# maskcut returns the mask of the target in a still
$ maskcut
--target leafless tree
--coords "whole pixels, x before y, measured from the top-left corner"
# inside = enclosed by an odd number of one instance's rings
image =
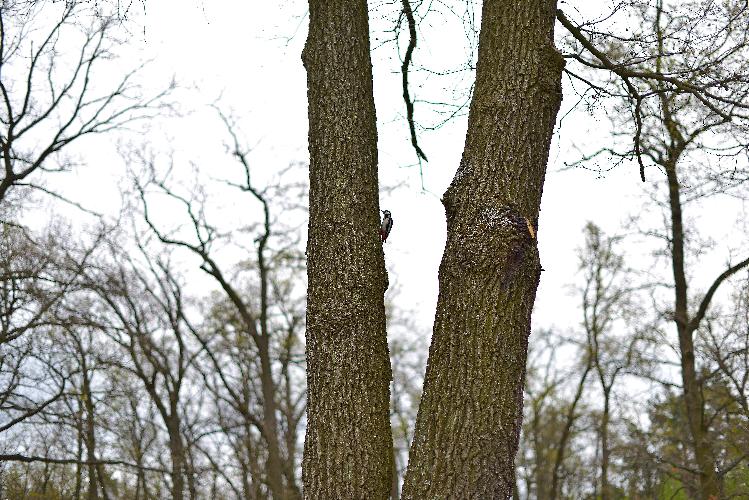
[[[398,307],[401,290],[396,282],[389,287],[386,304],[389,338],[389,350],[393,374],[391,386],[391,424],[393,431],[394,470],[391,498],[396,499],[400,498],[400,490],[408,462],[408,452],[412,437],[420,399],[428,345],[426,335],[413,319],[413,312],[405,311]]]
[[[75,0],[63,2],[33,2],[5,0],[0,11],[0,160],[2,167],[0,178],[0,204],[7,204],[9,195],[17,188],[31,188],[79,205],[75,201],[67,200],[58,190],[46,183],[42,174],[70,170],[75,163],[64,153],[72,148],[68,146],[84,137],[124,129],[138,121],[154,117],[166,107],[164,99],[174,85],[153,96],[145,97],[136,80],[141,67],[137,67],[112,81],[112,69],[116,65],[118,45],[122,43],[123,33],[117,31],[121,26],[115,17],[105,15],[89,2]]]
[[[187,431],[193,419],[199,419],[200,405],[199,391],[191,382],[189,377],[201,348],[191,341],[193,327],[189,320],[188,309],[188,298],[183,295],[182,286],[167,259],[152,257],[143,251],[144,260],[141,265],[112,245],[112,256],[105,266],[93,267],[87,271],[88,286],[96,293],[101,303],[105,305],[97,322],[103,326],[102,331],[121,347],[126,357],[118,361],[111,360],[111,370],[128,373],[139,380],[150,401],[155,407],[167,436],[172,499],[197,498],[198,490],[196,472],[191,460]]]
[[[628,275],[629,271],[624,265],[625,260],[618,247],[621,238],[608,236],[598,227],[590,222],[585,229],[586,243],[579,253],[579,267],[584,275],[584,285],[579,291],[582,301],[583,325],[586,335],[588,353],[593,365],[601,394],[602,406],[597,424],[600,447],[600,489],[596,488],[603,500],[614,498],[616,494],[611,482],[610,471],[612,448],[611,429],[614,416],[612,405],[615,384],[633,371],[638,358],[638,346],[642,341],[638,326],[638,309],[633,296],[636,289]],[[615,332],[618,323],[623,332]]]
[[[66,227],[50,227],[43,236],[36,236],[24,227],[2,222],[0,226],[0,347],[0,434],[41,412],[65,394],[73,371],[58,365],[50,357],[54,343],[50,335],[59,325],[59,315],[63,301],[81,287],[80,277],[100,239],[97,235],[92,242],[84,244],[77,243],[64,236]],[[46,378],[44,383],[39,377]]]
[[[580,283],[573,287],[574,293],[580,300],[581,323],[578,330],[567,336],[538,331],[529,361],[526,389],[526,417],[519,474],[525,483],[522,489],[528,498],[560,498],[591,495],[603,498],[615,498],[622,492],[612,478],[612,464],[622,461],[611,459],[621,440],[612,429],[622,429],[627,408],[617,408],[615,403],[625,397],[626,389],[615,390],[625,377],[636,381],[643,370],[641,361],[648,346],[643,337],[637,294],[653,288],[635,285],[632,271],[625,266],[625,259],[620,248],[622,238],[608,236],[592,222],[585,227],[585,242],[578,251],[579,259]],[[558,358],[578,359],[563,372]]]
[[[742,187],[747,179],[746,169],[735,162],[736,156],[747,152],[749,145],[747,130],[749,118],[749,73],[744,62],[749,54],[748,10],[744,1],[715,2],[700,1],[671,6],[658,2],[637,1],[621,3],[621,10],[634,16],[639,25],[630,33],[618,35],[604,29],[609,19],[589,24],[572,22],[560,12],[557,18],[571,33],[570,58],[584,67],[606,70],[604,78],[594,83],[576,73],[568,73],[589,86],[597,96],[608,95],[620,99],[614,125],[633,123],[634,147],[606,147],[582,160],[589,161],[601,155],[616,158],[636,158],[644,181],[646,162],[665,174],[666,199],[662,204],[667,215],[665,240],[672,270],[674,295],[671,319],[677,332],[682,382],[690,442],[697,470],[700,498],[707,499],[722,496],[722,472],[715,448],[708,438],[710,421],[706,415],[695,339],[719,287],[732,275],[749,265],[746,255],[730,262],[701,296],[690,297],[689,229],[684,214],[688,203],[708,195],[733,192]],[[698,168],[688,167],[689,160],[698,162]]]
[[[588,446],[592,404],[588,397],[590,382],[589,377],[593,370],[593,360],[585,344],[574,338],[566,336],[555,330],[541,330],[533,333],[534,341],[529,352],[528,367],[526,376],[523,432],[517,466],[516,481],[513,493],[514,498],[535,498],[540,499],[582,497],[590,492],[589,472],[593,463],[586,458],[585,450]],[[575,359],[572,364],[566,365],[561,361],[566,358]]]
[[[197,336],[207,357],[209,373],[204,378],[214,395],[241,420],[244,431],[241,449],[236,450],[245,473],[258,469],[250,463],[265,457],[261,468],[269,494],[275,497],[301,497],[297,480],[298,464],[297,460],[298,434],[306,400],[296,369],[301,361],[299,333],[304,324],[298,303],[294,306],[293,294],[298,292],[298,276],[293,273],[300,270],[301,257],[294,241],[285,241],[281,236],[291,234],[288,230],[282,229],[277,215],[273,214],[272,186],[260,187],[253,181],[248,150],[242,146],[231,118],[219,113],[229,134],[228,153],[240,167],[241,182],[224,181],[225,185],[238,190],[257,204],[261,221],[259,229],[248,229],[256,234],[251,262],[251,288],[244,286],[230,266],[220,260],[220,244],[227,242],[227,235],[207,218],[203,195],[199,190],[183,195],[169,185],[169,179],[159,175],[154,159],[139,155],[140,163],[146,167],[146,180],[136,179],[136,190],[140,200],[146,225],[161,243],[198,257],[200,269],[212,278],[219,287],[223,296],[220,307],[212,312],[222,318],[212,337]],[[177,236],[167,229],[160,228],[152,210],[153,197],[159,194],[181,206],[187,216],[189,236]],[[246,481],[241,488],[246,498],[255,486]],[[251,438],[259,433],[263,442],[261,447]],[[270,252],[271,237],[281,246]],[[243,481],[249,480],[253,475],[244,473]],[[289,282],[282,278],[290,275]]]

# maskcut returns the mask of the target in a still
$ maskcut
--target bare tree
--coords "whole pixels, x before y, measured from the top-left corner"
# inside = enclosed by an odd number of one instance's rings
[[[222,439],[227,441],[233,453],[223,464],[217,456],[215,466],[220,474],[230,476],[227,470],[237,468],[237,477],[225,477],[240,498],[255,498],[267,495],[267,447],[263,433],[263,405],[259,358],[256,347],[246,332],[234,306],[225,296],[215,294],[216,302],[206,314],[206,323],[201,330],[201,340],[205,353],[204,365],[200,369],[206,388],[214,400],[217,426],[221,429]],[[287,484],[287,497],[302,497],[298,487],[299,434],[305,407],[302,344],[303,308],[295,303],[290,290],[275,276],[269,281],[274,291],[268,305],[272,336],[271,352],[276,381],[278,421],[281,441],[283,474]],[[244,296],[256,294],[257,290],[240,288]],[[272,265],[268,270],[275,275]]]
[[[140,66],[126,73],[111,72],[122,33],[112,18],[87,2],[25,2],[10,0],[0,6],[0,194],[0,230],[2,234],[2,258],[0,312],[0,353],[3,411],[0,427],[5,443],[12,441],[9,430],[16,425],[41,421],[59,413],[59,405],[70,401],[70,392],[85,391],[78,383],[79,375],[88,376],[89,369],[66,363],[59,364],[55,332],[61,327],[59,314],[66,301],[81,289],[81,275],[104,232],[104,228],[85,244],[75,241],[84,237],[70,237],[71,228],[59,224],[36,232],[20,224],[20,217],[33,201],[29,195],[42,193],[83,208],[77,201],[67,199],[58,189],[49,186],[43,174],[68,170],[74,167],[71,144],[84,137],[125,128],[139,120],[151,117],[164,106],[163,99],[172,87],[149,98],[144,96],[136,80]],[[78,421],[86,427],[89,468],[93,467],[92,414],[89,406],[87,415]],[[32,457],[16,453],[5,453],[6,460],[49,459],[44,470],[54,469],[54,460],[65,461],[50,455]],[[90,476],[89,486],[96,487],[95,476]],[[44,373],[52,377],[41,381]],[[18,451],[18,446],[3,451]]]
[[[107,480],[103,464],[98,463],[101,447],[96,430],[101,430],[102,426],[99,420],[102,410],[101,399],[108,397],[112,398],[113,394],[99,392],[99,353],[103,353],[102,344],[94,341],[99,332],[94,328],[80,326],[68,321],[62,332],[56,335],[63,351],[61,358],[69,362],[74,360],[76,368],[72,383],[71,397],[65,398],[66,415],[61,412],[56,417],[60,425],[65,425],[66,417],[71,417],[71,426],[75,429],[77,438],[76,455],[80,463],[76,464],[76,492],[74,496],[78,498],[82,496],[82,474],[85,467],[88,482],[85,497],[89,500],[109,498]],[[76,312],[82,312],[86,310],[82,305]]]
[[[612,420],[612,402],[614,387],[619,379],[631,372],[637,357],[637,347],[640,340],[637,328],[637,313],[632,296],[635,288],[628,278],[628,270],[624,264],[624,258],[617,247],[621,238],[607,236],[603,231],[592,223],[588,223],[585,229],[586,243],[579,253],[579,268],[584,274],[584,285],[580,291],[582,300],[583,326],[586,333],[588,355],[591,360],[597,376],[602,398],[602,407],[597,424],[600,443],[600,495],[603,500],[607,500],[616,496],[610,477],[611,454],[612,450],[610,432]],[[617,321],[625,329],[618,336],[615,331]]]
[[[391,499],[399,499],[402,481],[408,465],[408,453],[413,434],[421,393],[428,346],[427,337],[415,321],[411,312],[402,310],[398,305],[401,291],[397,284],[390,285],[386,301],[388,340],[393,376],[391,387],[391,423],[393,434],[394,468],[392,482]]]
[[[593,366],[593,361],[585,346],[552,330],[541,330],[533,334],[534,341],[529,348],[525,388],[525,414],[514,497],[519,499],[523,493],[525,498],[545,499],[573,496],[581,496],[588,486],[584,474],[589,464],[578,456],[579,442],[585,433],[585,427],[591,410],[585,400],[588,378]],[[571,366],[563,367],[559,361],[562,356],[579,360]]]
[[[684,213],[685,203],[710,194],[734,191],[747,180],[746,171],[732,162],[736,154],[747,151],[749,140],[746,133],[749,104],[749,73],[744,62],[749,52],[749,34],[746,29],[749,13],[744,2],[696,2],[670,7],[659,1],[654,3],[634,1],[623,4],[623,11],[635,14],[641,22],[635,32],[621,37],[603,33],[603,43],[590,41],[601,33],[601,25],[575,25],[561,13],[557,16],[575,40],[569,57],[586,67],[611,71],[601,83],[592,84],[598,95],[612,95],[622,100],[621,109],[629,108],[634,126],[634,146],[623,150],[607,147],[584,160],[603,154],[619,158],[637,158],[644,181],[645,162],[655,165],[665,174],[668,252],[672,269],[674,298],[672,320],[677,333],[688,428],[699,478],[699,497],[705,500],[722,496],[721,473],[715,449],[708,438],[710,421],[706,416],[695,349],[695,335],[701,327],[716,292],[723,282],[749,264],[749,259],[730,262],[701,296],[690,300],[687,228]],[[688,169],[687,158],[699,159],[700,169]]]
[[[18,225],[2,222],[0,226],[0,408],[3,414],[0,420],[0,433],[4,433],[25,420],[38,414],[65,394],[73,372],[51,360],[54,343],[49,335],[59,324],[59,312],[65,299],[81,288],[80,277],[98,243],[99,237],[95,237],[93,242],[83,245],[64,237],[65,227],[49,228],[45,234],[38,236]],[[44,373],[51,377],[44,384],[38,378]],[[34,331],[37,335],[28,335]]]
[[[75,163],[63,155],[70,145],[83,137],[124,129],[135,122],[156,116],[165,106],[163,99],[174,85],[152,97],[144,96],[136,80],[140,67],[135,68],[104,89],[102,82],[110,77],[104,75],[116,60],[116,47],[121,43],[118,20],[104,14],[88,2],[78,0],[62,2],[32,2],[5,0],[0,11],[0,160],[2,167],[0,177],[0,203],[6,204],[7,196],[20,187],[36,189],[67,201],[56,189],[48,187],[39,174],[70,170]]]
[[[182,293],[182,287],[166,260],[147,257],[142,267],[113,246],[112,260],[103,268],[87,270],[88,284],[106,307],[102,312],[107,315],[98,320],[104,332],[121,347],[128,357],[118,362],[112,360],[112,367],[131,374],[140,381],[151,402],[155,407],[165,429],[168,440],[171,482],[170,492],[173,499],[197,498],[196,473],[190,461],[189,444],[186,439],[186,429],[190,424],[190,419],[199,416],[199,398],[193,397],[197,392],[189,380],[189,372],[193,370],[200,348],[191,341],[193,327],[189,321],[187,300]],[[120,265],[112,265],[119,260]]]
[[[204,379],[215,395],[241,418],[245,431],[239,456],[256,460],[265,457],[262,475],[270,495],[280,498],[302,497],[297,480],[297,435],[306,401],[302,386],[294,371],[300,360],[298,350],[301,346],[298,335],[303,324],[299,310],[292,308],[292,297],[298,278],[293,272],[300,270],[301,256],[296,249],[296,241],[283,241],[282,236],[289,234],[273,211],[273,186],[259,187],[253,180],[248,150],[241,143],[232,120],[219,112],[230,139],[226,150],[240,168],[241,182],[223,181],[258,205],[261,222],[258,230],[247,223],[248,232],[256,233],[252,259],[244,261],[252,263],[252,293],[233,275],[235,270],[220,259],[220,244],[230,242],[230,237],[210,221],[205,210],[205,194],[199,190],[183,195],[169,185],[169,179],[159,175],[155,161],[141,155],[139,160],[146,168],[146,181],[136,180],[136,190],[143,208],[143,217],[150,232],[164,244],[173,248],[186,250],[199,259],[199,268],[212,278],[219,287],[224,298],[220,301],[223,311],[215,310],[228,321],[213,338],[220,343],[213,345],[210,337],[195,334],[207,357],[211,374]],[[157,193],[183,207],[188,220],[189,236],[175,236],[173,232],[159,227],[151,209],[153,198]],[[257,431],[262,437],[262,446],[259,450],[251,437]],[[282,247],[272,252],[268,249],[272,236]],[[247,497],[254,486],[246,482],[242,487]],[[281,277],[285,272],[292,280],[285,284]],[[241,466],[252,471],[248,461]]]

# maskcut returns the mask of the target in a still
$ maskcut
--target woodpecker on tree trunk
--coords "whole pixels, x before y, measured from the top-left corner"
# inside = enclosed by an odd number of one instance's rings
[[[380,228],[380,233],[382,244],[386,241],[389,235],[393,225],[393,220],[390,211],[384,210],[382,212],[384,216]]]

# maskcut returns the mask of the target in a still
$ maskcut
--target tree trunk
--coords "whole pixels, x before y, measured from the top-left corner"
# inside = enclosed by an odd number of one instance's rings
[[[668,181],[672,239],[672,266],[674,278],[675,301],[674,316],[678,334],[681,362],[681,370],[685,407],[693,449],[699,472],[699,490],[701,500],[717,500],[721,495],[721,483],[716,471],[716,462],[707,435],[707,430],[704,419],[704,403],[701,397],[701,389],[696,370],[693,336],[694,332],[690,326],[690,317],[688,309],[688,293],[685,266],[684,235],[683,220],[680,196],[680,187],[676,169],[678,155],[664,166]]]
[[[97,475],[95,443],[95,433],[94,410],[91,396],[89,377],[85,362],[85,354],[82,354],[83,363],[82,374],[83,379],[82,396],[86,413],[85,425],[86,423],[85,438],[87,452],[88,470],[89,481],[88,485],[87,496],[87,500],[98,500],[98,485],[99,481],[103,482],[103,478],[97,479]]]
[[[173,500],[184,500],[184,471],[185,459],[180,430],[179,420],[173,415],[166,421],[167,431],[169,439],[169,446],[171,462],[172,488],[171,494]]]
[[[309,34],[302,57],[307,72],[309,121],[310,183],[309,203],[307,329],[306,334],[308,397],[303,472],[304,495],[308,498],[352,498],[385,499],[391,494],[392,444],[389,417],[389,386],[391,375],[385,327],[384,292],[388,285],[379,233],[377,158],[377,138],[366,0],[309,0]]]
[[[265,259],[264,251],[270,236],[270,225],[268,204],[263,196],[255,196],[261,199],[264,209],[264,234],[259,238],[257,253],[260,278],[260,334],[257,344],[261,369],[261,380],[263,400],[263,431],[267,444],[268,457],[266,467],[269,488],[273,498],[289,498],[289,492],[285,491],[283,480],[283,468],[280,449],[279,432],[276,413],[277,409],[276,399],[277,387],[273,378],[272,365],[270,350],[270,332],[268,326],[268,269]]]
[[[572,435],[573,427],[577,419],[576,410],[584,392],[587,377],[592,367],[592,357],[588,356],[587,362],[578,384],[575,394],[565,417],[565,423],[556,450],[554,462],[552,469],[552,482],[549,496],[550,500],[556,500],[558,496],[561,496],[560,473],[564,459],[566,455],[567,446]]]
[[[609,485],[608,472],[610,460],[609,432],[610,410],[610,392],[611,386],[607,387],[602,382],[604,395],[604,406],[600,424],[601,444],[601,500],[609,500],[612,498]]]
[[[275,498],[286,498],[283,482],[283,471],[281,459],[276,412],[276,387],[272,377],[272,367],[269,349],[269,339],[265,329],[262,330],[258,347],[261,369],[261,389],[263,397],[263,432],[268,448],[268,455],[266,469],[268,484],[271,494]]]
[[[439,273],[440,292],[423,393],[403,491],[403,499],[442,498],[510,498],[513,486],[515,457],[522,418],[522,396],[531,314],[541,270],[535,237],[542,190],[551,138],[561,99],[561,73],[564,62],[552,43],[556,0],[530,0],[526,1],[486,0],[483,7],[476,80],[464,152],[458,172],[443,198],[447,220],[447,242]]]
[[[75,421],[77,437],[77,451],[76,456],[79,462],[83,461],[83,447],[84,443],[83,432],[83,412],[82,403],[79,399],[78,404],[78,410]],[[81,463],[77,463],[75,466],[75,477],[74,498],[77,499],[81,498],[82,484],[82,475],[83,469]]]

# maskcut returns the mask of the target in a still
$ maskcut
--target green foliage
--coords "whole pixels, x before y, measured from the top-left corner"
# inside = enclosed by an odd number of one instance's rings
[[[688,500],[690,499],[682,482],[672,477],[667,477],[659,488],[657,499]]]
[[[52,466],[34,465],[29,466],[11,465],[6,467],[0,476],[0,498],[16,500],[67,500],[74,498],[75,486],[75,466],[59,465]]]

